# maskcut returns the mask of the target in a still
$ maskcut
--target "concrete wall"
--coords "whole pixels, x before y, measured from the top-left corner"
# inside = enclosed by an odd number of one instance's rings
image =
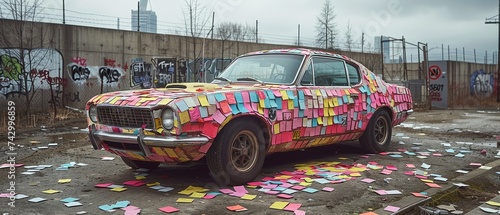
[[[448,108],[462,108],[485,107],[500,107],[496,100],[497,78],[497,65],[469,63],[468,62],[446,61],[445,63],[447,70],[447,94],[441,96],[447,99]],[[423,69],[419,70],[419,65],[416,63],[407,64],[408,74],[408,82],[404,83],[401,81],[403,78],[403,64],[385,64],[384,78],[390,82],[407,85],[412,91],[414,101],[425,106],[428,98],[426,91],[425,81],[428,71]]]
[[[51,109],[51,105],[56,101],[57,106],[67,106],[83,109],[85,102],[93,96],[103,92],[131,89],[141,86],[131,86],[131,78],[144,70],[156,69],[151,64],[151,59],[163,58],[176,59],[179,64],[184,60],[190,61],[202,58],[201,44],[205,44],[205,58],[233,58],[241,54],[253,51],[280,48],[288,48],[292,46],[214,40],[199,38],[193,39],[189,37],[108,29],[46,23],[33,23],[10,20],[0,19],[0,55],[5,55],[17,59],[24,69],[17,71],[32,83],[46,83],[44,84],[31,84],[35,88],[31,91],[21,87],[22,82],[6,78],[9,73],[0,69],[0,105],[5,106],[8,95],[17,95],[8,97],[20,103],[20,108],[30,109],[34,112],[46,112]],[[337,51],[359,61],[375,71],[381,68],[379,54],[352,53]],[[45,61],[46,55],[42,53],[54,53],[49,63],[33,65],[29,62],[38,61]],[[30,60],[23,53],[29,53],[32,48],[37,48],[39,54]],[[38,76],[26,75],[33,69],[37,72]],[[22,35],[16,34],[16,29],[25,29]],[[194,75],[192,71],[186,80],[194,80]],[[177,82],[181,80],[179,73],[172,81]],[[30,96],[32,102],[26,103],[26,96]],[[25,48],[24,52],[18,49]]]

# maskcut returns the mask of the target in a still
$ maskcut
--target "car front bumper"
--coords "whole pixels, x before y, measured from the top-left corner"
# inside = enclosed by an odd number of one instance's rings
[[[98,150],[103,148],[102,143],[103,141],[118,142],[123,143],[138,144],[139,147],[144,155],[148,156],[152,154],[150,147],[174,148],[178,147],[187,146],[199,146],[207,144],[210,140],[206,137],[202,136],[146,136],[143,129],[139,129],[139,133],[136,135],[133,134],[115,133],[98,130],[96,129],[95,125],[89,125],[89,138],[94,149]]]

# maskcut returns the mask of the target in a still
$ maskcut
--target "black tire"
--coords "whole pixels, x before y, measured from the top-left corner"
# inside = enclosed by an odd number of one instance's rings
[[[363,148],[367,150],[367,152],[372,153],[377,153],[385,151],[388,149],[391,141],[392,133],[392,125],[389,114],[387,111],[380,110],[375,112],[371,118],[367,127],[360,139],[360,142]]]
[[[219,133],[207,154],[207,162],[212,178],[222,187],[229,185],[239,185],[244,184],[255,179],[260,172],[264,163],[266,152],[265,142],[262,128],[252,121],[237,120],[227,124],[225,128]]]
[[[157,168],[160,164],[160,162],[154,162],[142,161],[132,160],[128,158],[124,157],[121,157],[121,158],[125,164],[134,169],[146,168],[147,169],[153,169]]]

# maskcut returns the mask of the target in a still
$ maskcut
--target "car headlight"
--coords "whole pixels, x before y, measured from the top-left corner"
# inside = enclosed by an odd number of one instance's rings
[[[97,106],[93,105],[91,105],[88,111],[88,117],[92,120],[90,121],[96,122],[98,121]]]
[[[173,128],[174,126],[174,114],[172,109],[168,108],[164,109],[162,112],[161,118],[162,116],[162,124],[164,128],[169,130]]]

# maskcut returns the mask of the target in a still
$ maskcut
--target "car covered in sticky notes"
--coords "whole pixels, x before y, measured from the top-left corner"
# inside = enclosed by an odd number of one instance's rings
[[[199,161],[205,162],[214,180],[220,184],[243,184],[255,179],[261,171],[266,156],[272,153],[289,151],[359,139],[360,151],[375,153],[387,150],[391,142],[392,128],[405,120],[413,111],[412,97],[409,88],[387,83],[361,64],[345,56],[327,52],[304,49],[281,49],[248,53],[237,58],[211,83],[172,83],[163,88],[158,88],[111,92],[98,95],[89,100],[86,105],[89,136],[94,149],[104,149],[121,157],[126,164],[133,168],[156,168],[162,163],[178,164]]]

